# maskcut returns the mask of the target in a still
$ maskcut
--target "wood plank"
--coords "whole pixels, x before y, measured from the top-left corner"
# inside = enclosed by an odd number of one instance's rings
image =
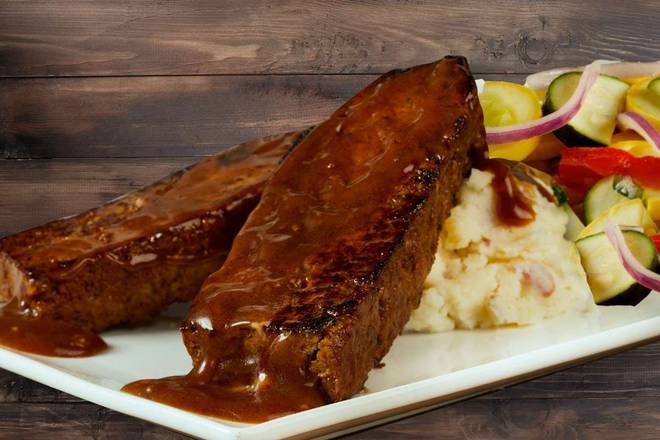
[[[619,397],[635,398],[644,396],[649,397],[660,397],[660,342],[655,342],[632,350],[568,369],[483,396],[486,399],[497,399],[558,398],[591,399]]]
[[[224,147],[262,136],[306,127],[322,120],[374,77],[370,76],[307,76],[175,77],[33,79],[0,80],[0,147],[3,158],[66,157],[142,157],[185,156],[211,154]]]
[[[222,148],[262,136],[299,129],[320,122],[365,85],[375,79],[375,75],[297,75],[293,76],[238,76],[79,78],[53,79],[0,79],[0,158],[71,157],[142,157],[187,156],[210,154]],[[508,80],[522,80],[521,76],[510,75]]]
[[[81,402],[82,400],[19,375],[0,369],[0,404],[9,403],[68,403]],[[2,406],[0,405],[0,414]]]
[[[363,440],[412,439],[462,438],[469,439],[539,439],[543,438],[556,439],[651,439],[660,437],[660,398],[618,399],[620,398],[583,400],[577,399],[492,400],[475,399],[438,409],[372,429],[343,437],[347,439]]]
[[[469,58],[476,72],[528,72],[552,66],[580,64],[594,58],[650,60],[657,59],[660,48],[660,29],[657,25],[657,4],[655,0],[636,1],[633,7],[627,2],[587,0],[577,2],[562,0],[552,2],[495,0],[486,3],[476,0],[434,2],[430,0],[403,1],[323,2],[215,0],[191,1],[122,0],[118,1],[52,0],[25,1],[4,0],[0,9],[0,76],[130,75],[273,73],[380,73],[398,67],[428,62],[444,54],[461,54]]]
[[[100,407],[90,403],[83,402],[63,404],[0,404],[0,439],[49,439],[54,438],[71,440],[104,439],[131,439],[138,438],[160,440],[189,439],[189,437],[176,433],[165,428]]]
[[[495,439],[528,438],[628,439],[651,439],[660,437],[660,398],[647,398],[627,399],[614,398],[594,400],[563,399],[501,400],[474,399],[441,408],[378,427],[346,436],[345,439],[416,439],[463,438]],[[0,438],[51,438],[56,431],[58,438],[72,439],[109,438],[185,439],[189,438],[156,425],[87,403],[55,404],[33,404],[0,404]]]

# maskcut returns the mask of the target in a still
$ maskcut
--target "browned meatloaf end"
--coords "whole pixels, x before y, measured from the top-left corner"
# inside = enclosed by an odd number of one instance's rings
[[[468,171],[471,153],[483,154],[485,147],[483,123],[476,87],[465,58],[449,57],[440,61],[385,75],[360,92],[311,133],[290,154],[267,183],[260,202],[239,233],[223,267],[208,278],[192,306],[182,330],[198,379],[256,394],[256,402],[267,402],[267,393],[287,401],[287,412],[309,407],[303,396],[314,388],[332,402],[347,398],[361,390],[369,372],[383,358],[420,300],[423,284],[434,258],[440,226],[450,211],[452,200]],[[279,402],[270,403],[283,412]]]
[[[20,300],[19,306],[33,315],[74,321],[96,331],[120,324],[140,322],[154,315],[173,302],[188,300],[194,297],[205,278],[221,266],[236,234],[259,199],[263,185],[281,159],[301,137],[301,133],[290,133],[240,145],[203,160],[149,186],[82,214],[60,220],[0,239],[0,302],[15,298]]]

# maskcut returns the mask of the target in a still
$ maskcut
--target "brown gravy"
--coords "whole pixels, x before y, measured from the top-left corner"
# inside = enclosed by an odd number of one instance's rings
[[[280,356],[276,355],[269,359],[261,360],[259,379],[255,384],[245,385],[245,381],[240,381],[241,376],[252,368],[248,363],[255,359],[246,359],[243,365],[233,364],[236,375],[221,382],[211,380],[205,376],[204,366],[200,366],[184,376],[176,376],[159,379],[142,380],[128,384],[122,388],[122,391],[192,412],[208,416],[245,423],[258,423],[308,409],[324,405],[327,401],[316,385],[313,378],[308,377],[306,373],[290,366],[289,362],[298,357],[303,360],[303,352],[292,346],[284,350],[279,350]],[[290,345],[287,341],[283,341],[283,345]]]
[[[297,390],[286,387],[273,388],[273,392],[255,393],[248,393],[238,390],[233,392],[225,386],[212,383],[207,384],[196,381],[193,376],[176,376],[161,379],[149,380],[143,380],[123,386],[122,391],[198,414],[244,423],[258,423],[320,406],[326,403],[313,387],[303,390],[304,394]]]
[[[83,357],[95,355],[105,350],[107,346],[101,337],[89,330],[68,322],[32,317],[19,309],[15,300],[0,310],[0,345],[11,349],[40,355],[62,357]]]
[[[476,167],[481,170],[491,172],[494,176],[492,181],[492,185],[496,195],[496,213],[500,222],[509,226],[523,226],[532,222],[535,218],[536,214],[532,205],[532,201],[526,196],[520,187],[517,179],[514,175],[511,168],[503,161],[495,159],[485,159],[477,162]],[[545,193],[541,193],[546,197]]]
[[[216,156],[209,157],[142,190],[127,194],[116,201],[79,215],[77,221],[73,223],[66,219],[49,223],[45,232],[39,227],[2,239],[4,250],[23,267],[48,266],[50,276],[60,279],[72,278],[85,265],[93,262],[99,255],[111,250],[107,255],[118,265],[141,267],[146,264],[168,262],[183,263],[210,257],[217,258],[217,252],[227,252],[234,234],[228,233],[212,237],[212,254],[199,255],[197,249],[189,250],[192,254],[180,251],[181,246],[158,250],[151,245],[168,234],[176,234],[178,230],[193,230],[202,223],[226,222],[223,232],[239,230],[246,216],[245,210],[251,211],[257,203],[264,182],[300,133],[272,136],[239,146]],[[150,242],[143,244],[142,254],[135,254],[136,250],[124,252],[123,246],[147,237]]]
[[[139,288],[121,287],[123,280],[129,281],[133,270],[138,281],[140,271],[150,271],[151,267],[192,265],[198,267],[208,267],[207,275],[222,263],[234,237],[257,202],[264,182],[281,159],[300,137],[300,132],[264,138],[241,145],[201,161],[145,188],[71,219],[64,219],[0,239],[0,345],[17,350],[42,355],[66,357],[90,356],[107,348],[103,340],[89,329],[98,329],[96,315],[82,316],[75,311],[89,305],[85,277],[95,269],[122,266],[123,274],[112,273],[108,291],[92,292],[109,303],[118,302],[126,289],[126,295],[143,295]],[[18,297],[2,308],[2,300]],[[180,232],[185,236],[185,244],[178,240]],[[129,314],[114,320],[124,322]],[[205,276],[200,269],[199,285]],[[189,290],[192,296],[199,286]],[[122,314],[116,309],[111,314]],[[64,318],[55,320],[49,316]]]

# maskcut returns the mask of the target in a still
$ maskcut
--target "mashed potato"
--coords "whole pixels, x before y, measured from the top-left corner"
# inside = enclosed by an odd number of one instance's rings
[[[491,185],[493,174],[475,169],[459,193],[459,204],[453,208],[443,227],[435,262],[425,284],[425,290],[419,308],[415,310],[406,328],[413,331],[430,332],[460,328],[467,329],[530,324],[570,311],[587,311],[595,306],[575,245],[564,238],[567,216],[563,210],[543,197],[532,183],[521,182],[521,188],[533,202],[536,216],[534,221],[522,227],[512,227],[499,224],[495,212],[495,194]]]

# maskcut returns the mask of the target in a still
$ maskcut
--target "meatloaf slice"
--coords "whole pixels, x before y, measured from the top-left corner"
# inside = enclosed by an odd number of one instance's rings
[[[419,302],[424,281],[433,263],[440,226],[449,213],[453,197],[468,171],[471,152],[482,154],[485,147],[482,117],[476,87],[464,57],[447,57],[440,61],[384,75],[337,110],[330,119],[313,130],[285,160],[265,186],[261,200],[237,236],[223,267],[206,280],[182,328],[185,343],[194,363],[194,383],[224,384],[229,389],[252,394],[257,406],[269,405],[281,414],[310,407],[320,392],[326,400],[335,401],[350,397],[362,388],[369,371],[379,363]]]
[[[100,207],[73,217],[60,220],[0,239],[0,303],[13,298],[20,299],[20,307],[29,311],[32,315],[73,321],[97,331],[119,324],[140,322],[154,315],[173,302],[191,299],[198,291],[204,279],[219,268],[226,256],[234,237],[259,199],[263,185],[281,159],[301,137],[301,133],[290,133],[240,145],[208,158],[138,191],[126,195]]]

